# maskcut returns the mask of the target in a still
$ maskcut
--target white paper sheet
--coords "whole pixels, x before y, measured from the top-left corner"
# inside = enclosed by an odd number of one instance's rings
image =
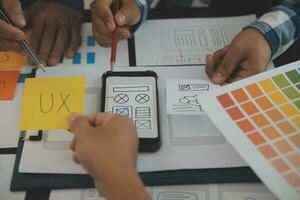
[[[226,138],[247,162],[269,189],[281,199],[300,199],[300,172],[299,168],[300,124],[300,112],[299,108],[300,96],[300,61],[298,61],[257,75],[229,85],[222,87],[207,95],[201,102],[209,116]]]
[[[166,83],[167,105],[167,114],[186,115],[194,115],[205,114],[203,107],[201,105],[199,100],[202,96],[204,94],[211,91],[215,88],[220,87],[214,84],[207,79],[169,79]]]
[[[10,183],[12,175],[14,164],[15,159],[15,155],[0,155],[0,199],[3,200],[24,200],[25,198],[25,192],[10,192]]]
[[[278,199],[262,184],[256,183],[251,184],[243,183],[238,184],[213,184],[191,185],[165,186],[146,187],[149,193],[153,200],[274,200]],[[83,189],[81,190],[52,190],[50,196],[50,200],[62,200],[66,199],[79,200],[104,200],[104,197],[99,197],[96,189]]]
[[[17,84],[17,86],[14,99],[11,101],[1,101],[0,104],[0,139],[0,148],[10,148],[17,147],[18,139],[20,135],[20,131],[18,130],[19,124],[19,116],[21,108],[21,100],[23,92],[23,84]]]
[[[81,40],[79,48],[77,52],[71,60],[65,57],[62,59],[62,63],[58,64],[58,66],[75,66],[86,67],[93,66],[97,67],[110,66],[110,60],[111,48],[100,47],[93,36],[91,23],[83,23],[81,33]],[[120,40],[118,44],[117,54],[116,61],[116,66],[129,66],[128,44],[127,40]]]
[[[219,168],[247,166],[241,158],[224,139],[220,133],[212,123],[208,123],[208,118],[203,121],[202,127],[197,125],[193,125],[194,121],[186,119],[183,124],[179,122],[169,118],[166,112],[166,79],[196,79],[194,78],[204,79],[206,76],[203,68],[196,66],[190,66],[188,67],[155,67],[127,68],[129,67],[116,68],[116,70],[125,71],[137,71],[154,70],[158,75],[158,86],[160,131],[161,135],[162,145],[158,152],[154,153],[140,153],[138,159],[138,171],[152,171],[201,168]],[[57,173],[76,174],[85,173],[83,169],[81,168],[71,160],[71,151],[66,149],[47,151],[43,148],[42,142],[32,142],[26,141],[24,147],[19,170],[22,172],[45,173]],[[89,68],[63,67],[61,68],[51,68],[47,69],[47,73],[38,72],[37,77],[54,76],[67,76],[82,75],[87,77],[87,87],[101,87],[101,75],[104,71],[110,69]],[[175,122],[177,126],[190,127],[177,134],[173,137],[173,125]],[[39,160],[39,163],[33,162],[33,160]],[[191,139],[194,139],[195,143],[191,143]]]
[[[252,22],[256,19],[255,15],[249,15],[247,16],[235,17],[213,18],[174,19],[170,19],[148,20],[141,26],[135,34],[135,39],[136,61],[137,66],[154,65],[172,65],[195,64],[204,64],[206,55],[224,47],[228,45],[231,41],[242,29],[244,27]]]

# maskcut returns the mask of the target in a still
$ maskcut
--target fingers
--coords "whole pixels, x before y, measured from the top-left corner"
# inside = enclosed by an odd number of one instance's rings
[[[30,43],[33,49],[37,52],[39,52],[39,45],[41,41],[43,34],[45,26],[45,23],[43,19],[39,20],[34,20],[33,24],[32,29],[30,40]]]
[[[113,119],[114,119],[116,115],[112,113],[108,112],[104,112],[106,113],[98,113],[92,114],[88,116],[87,115],[88,120],[94,124],[96,126],[101,126],[109,122]]]
[[[0,21],[0,37],[10,40],[19,41],[25,39],[25,33],[19,29],[13,26],[12,26],[1,20]]]
[[[73,113],[68,117],[69,127],[70,131],[77,137],[79,137],[85,134],[86,133],[88,133],[91,128],[92,128],[88,120],[85,116],[83,116],[78,113]]]
[[[264,71],[268,68],[266,66],[259,63],[260,62],[254,61],[253,62],[250,60],[246,60],[240,64],[241,68],[236,74],[230,81],[230,83],[233,82],[235,82],[243,79],[254,75]]]
[[[141,16],[140,11],[135,2],[130,0],[126,0],[123,4],[120,9],[116,14],[115,17],[116,23],[120,26],[128,25],[130,26],[134,25],[139,22]]]
[[[68,58],[72,58],[77,50],[78,48],[80,37],[80,32],[82,21],[81,16],[80,18],[79,16],[78,21],[70,22],[72,23],[71,27],[70,40],[69,44],[67,48],[66,55]]]
[[[209,54],[206,57],[206,67],[205,69],[206,73],[209,78],[213,78],[212,77],[216,68],[221,62],[225,55],[228,48],[229,47],[225,47],[225,48],[219,50],[215,52],[214,53],[213,55]]]
[[[208,54],[206,57],[206,64],[205,71],[208,77],[211,78],[214,72],[215,66],[215,60],[213,56],[214,55]]]
[[[50,54],[51,49],[54,47],[54,43],[56,38],[56,30],[57,32],[56,26],[53,21],[53,23],[48,23],[43,33],[39,50],[39,56],[44,62],[50,64],[47,62]]]
[[[52,50],[47,63],[48,63],[49,66],[53,66],[58,64],[60,60],[60,59],[64,53],[64,50],[67,43],[68,37],[68,27],[65,23],[65,25],[60,27],[57,34],[55,43]]]
[[[19,52],[19,53],[23,51],[23,50],[19,44],[17,42],[13,41],[0,38],[0,51],[12,51]]]
[[[111,8],[112,0],[99,0],[93,2],[90,7],[92,12],[93,16],[99,18],[105,26],[108,31],[111,32],[115,29],[115,24],[112,12],[111,13]]]
[[[25,27],[26,23],[23,13],[20,1],[18,0],[2,0],[1,2],[3,8],[10,19],[12,21],[13,25],[17,26],[19,28]]]
[[[213,82],[216,84],[220,84],[226,81],[230,76],[239,63],[244,59],[243,55],[243,51],[240,51],[239,48],[229,47],[224,58],[220,64],[218,65],[211,78],[212,82]]]
[[[70,149],[74,152],[76,149],[76,145],[75,136],[70,143],[69,145]]]

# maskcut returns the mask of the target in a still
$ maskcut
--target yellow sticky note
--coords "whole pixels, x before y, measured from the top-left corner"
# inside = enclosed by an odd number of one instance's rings
[[[26,65],[27,60],[25,56],[17,53],[11,52],[0,52],[0,69],[1,71],[8,70],[19,70],[24,66]]]
[[[67,119],[68,115],[73,112],[84,113],[85,81],[85,77],[61,77],[59,78],[30,78],[25,81],[23,98],[20,122],[20,130],[53,130],[64,129],[68,128]]]

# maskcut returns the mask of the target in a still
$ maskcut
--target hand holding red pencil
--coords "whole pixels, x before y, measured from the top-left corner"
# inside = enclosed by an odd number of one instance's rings
[[[116,59],[117,48],[119,36],[119,29],[118,25],[117,25],[114,30],[113,35],[112,41],[111,56],[110,64],[111,68],[111,70],[112,72],[115,65]],[[114,13],[117,13],[119,11],[120,7],[120,0],[115,0],[114,3]]]
[[[102,46],[108,47],[112,45],[113,32],[118,25],[119,29],[119,37],[123,39],[128,39],[131,35],[131,28],[139,22],[141,17],[140,9],[134,0],[120,0],[120,9],[115,13],[110,9],[114,7],[114,0],[95,0],[91,5],[92,22],[93,28],[93,33],[98,43]]]

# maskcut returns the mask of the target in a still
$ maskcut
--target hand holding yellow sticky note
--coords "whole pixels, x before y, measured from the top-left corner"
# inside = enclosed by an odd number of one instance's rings
[[[85,86],[86,85],[84,77],[62,77],[58,78],[30,78],[25,81],[23,98],[21,114],[20,125],[20,130],[49,130],[66,129],[68,128],[67,119],[68,115],[73,112],[84,113],[84,108]]]

